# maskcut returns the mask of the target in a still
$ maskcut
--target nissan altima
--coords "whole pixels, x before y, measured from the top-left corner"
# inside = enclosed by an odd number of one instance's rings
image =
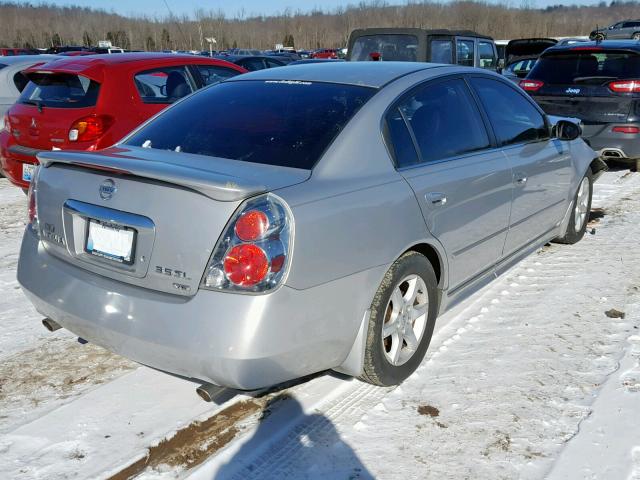
[[[492,72],[458,66],[393,62],[350,62],[269,69],[236,77],[188,96],[137,129],[118,144],[99,153],[40,152],[40,165],[29,188],[29,219],[20,254],[18,280],[50,329],[63,327],[81,337],[141,363],[200,382],[242,389],[258,389],[331,368],[378,385],[399,384],[418,367],[426,352],[438,316],[536,248],[552,240],[572,244],[584,237],[590,207],[593,181],[605,167],[580,137],[580,125],[548,116],[517,86]]]

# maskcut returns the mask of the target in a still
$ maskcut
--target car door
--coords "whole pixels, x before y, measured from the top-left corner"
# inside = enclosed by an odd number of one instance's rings
[[[399,171],[413,189],[428,228],[446,250],[449,267],[449,288],[453,290],[492,267],[500,257],[506,236],[511,200],[512,174],[504,154],[495,148],[479,109],[463,78],[449,77],[447,79],[431,82],[406,95],[387,115],[388,136],[392,139],[394,158]]]
[[[551,231],[563,217],[568,206],[568,192],[573,173],[570,154],[566,142],[550,138],[549,129],[544,115],[528,96],[506,81],[483,76],[471,76],[469,80],[488,116],[497,140],[502,147],[513,172],[513,199],[508,233],[504,250],[504,257],[511,254]]]

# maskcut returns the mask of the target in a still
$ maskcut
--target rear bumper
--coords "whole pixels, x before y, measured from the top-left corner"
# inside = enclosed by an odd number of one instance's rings
[[[347,357],[385,267],[379,267],[305,290],[297,290],[284,286],[269,295],[242,295],[201,290],[193,297],[185,298],[144,289],[96,275],[49,255],[34,234],[28,228],[24,235],[18,270],[18,280],[38,311],[83,338],[146,365],[186,377],[239,389],[256,389],[339,366]]]
[[[27,149],[29,148],[16,149],[10,136],[5,132],[0,133],[0,165],[5,176],[15,185],[26,189],[30,186],[28,182],[22,180],[23,164],[39,164],[35,155],[41,150]]]
[[[617,123],[613,124],[583,125],[583,136],[590,144],[593,149],[605,158],[633,159],[640,158],[640,133],[636,134],[630,134],[615,132],[612,129],[617,126],[626,127],[640,127],[638,123],[620,124]]]

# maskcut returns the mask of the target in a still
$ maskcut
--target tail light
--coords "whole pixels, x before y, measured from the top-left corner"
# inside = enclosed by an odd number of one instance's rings
[[[524,90],[530,92],[534,92],[539,90],[544,84],[544,82],[538,80],[524,79],[519,82],[519,86]]]
[[[106,115],[91,115],[79,119],[74,122],[69,130],[68,137],[69,141],[76,142],[91,141],[100,138],[110,127],[113,123],[113,118]]]
[[[628,134],[636,134],[640,133],[640,127],[634,126],[615,126],[612,128],[612,132]]]
[[[201,284],[202,289],[259,293],[270,291],[281,284],[288,270],[291,255],[293,239],[293,217],[287,205],[278,197],[272,194],[267,194],[249,200],[242,204],[230,221],[215,247]]]
[[[33,232],[37,234],[39,230],[38,227],[37,194],[37,180],[39,172],[39,167],[36,168],[29,186],[28,193],[28,226]]]
[[[0,131],[5,131],[9,133],[11,133],[11,127],[8,114],[5,114],[3,117],[2,124],[0,127]]]
[[[611,91],[619,93],[636,93],[640,92],[640,80],[621,80],[617,81],[609,82],[608,86]]]

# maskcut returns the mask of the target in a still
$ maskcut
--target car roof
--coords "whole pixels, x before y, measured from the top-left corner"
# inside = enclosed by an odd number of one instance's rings
[[[544,56],[552,53],[561,51],[582,50],[587,50],[591,48],[607,50],[607,49],[616,50],[631,50],[640,52],[640,42],[635,40],[605,40],[601,41],[595,41],[581,42],[572,44],[556,45],[544,51]]]
[[[419,71],[437,67],[446,67],[446,65],[421,62],[332,62],[328,64],[322,64],[314,63],[260,70],[229,79],[228,81],[267,80],[321,82],[343,84],[381,88],[387,84],[403,76]]]
[[[161,62],[166,61],[170,64],[175,63],[204,64],[209,63],[230,65],[228,62],[218,59],[195,55],[140,52],[138,53],[102,54],[79,56],[56,56],[46,64],[35,67],[34,70],[41,71],[52,71],[76,74],[81,74],[99,82],[102,81],[104,69],[119,65],[124,65],[132,63],[136,63],[144,66],[144,61],[157,62]]]

